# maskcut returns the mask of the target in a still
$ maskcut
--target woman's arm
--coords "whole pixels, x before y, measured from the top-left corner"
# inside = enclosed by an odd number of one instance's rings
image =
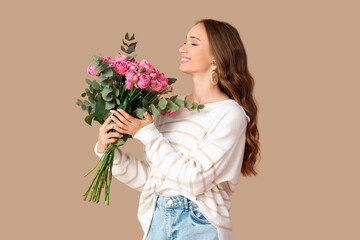
[[[137,159],[133,154],[123,152],[119,147],[114,150],[114,159],[112,169],[112,175],[117,179],[123,183],[136,190],[141,192],[147,180],[149,174],[150,168],[148,164],[145,160],[145,155],[142,159]],[[96,143],[94,149],[95,153],[100,159],[104,153],[98,153],[97,148],[98,143]]]
[[[175,149],[157,128],[152,124],[147,125],[139,130],[133,137],[140,140],[144,145],[149,159],[153,167],[160,171],[167,183],[171,184],[173,189],[186,193],[191,196],[196,196],[208,191],[216,185],[224,181],[228,181],[234,178],[234,176],[240,176],[241,167],[245,144],[246,136],[247,119],[240,108],[235,108],[226,113],[209,131],[202,142],[192,148],[191,152],[185,155]]]

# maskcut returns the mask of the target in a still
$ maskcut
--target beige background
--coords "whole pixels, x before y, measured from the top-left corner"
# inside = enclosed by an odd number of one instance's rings
[[[97,136],[99,124],[90,127],[82,119],[87,115],[75,103],[85,88],[86,69],[95,55],[114,57],[120,50],[121,40],[126,32],[134,33],[139,42],[137,48],[138,60],[145,58],[168,76],[177,78],[174,94],[187,94],[191,92],[192,78],[179,71],[180,57],[178,50],[195,21],[202,18],[212,18],[229,22],[237,28],[247,51],[249,68],[255,79],[255,97],[259,105],[259,126],[262,156],[257,177],[242,178],[237,191],[232,197],[233,238],[245,240],[280,239],[360,239],[359,224],[359,116],[359,11],[358,1],[189,1],[89,1],[29,1],[3,2],[0,9],[1,39],[1,153],[1,239],[141,239],[143,233],[137,218],[139,193],[115,180],[111,183],[110,206],[83,201],[82,196],[93,176],[84,178],[84,174],[93,167],[98,159],[93,151]],[[141,158],[141,142],[132,138],[123,149]]]

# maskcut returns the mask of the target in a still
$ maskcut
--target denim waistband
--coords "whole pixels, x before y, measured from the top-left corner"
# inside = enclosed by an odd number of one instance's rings
[[[190,206],[191,207],[193,206],[191,205],[196,205],[194,202],[184,196],[180,195],[174,196],[169,196],[169,197],[158,194],[157,199],[157,205],[162,208],[184,208],[187,212]]]

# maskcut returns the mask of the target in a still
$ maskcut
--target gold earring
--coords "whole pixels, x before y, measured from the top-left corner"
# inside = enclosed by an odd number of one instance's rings
[[[216,65],[214,64],[214,60],[212,63],[213,63],[211,66],[212,72],[210,78],[212,84],[215,85],[218,83],[219,79],[218,80],[218,75],[215,71],[216,69]]]

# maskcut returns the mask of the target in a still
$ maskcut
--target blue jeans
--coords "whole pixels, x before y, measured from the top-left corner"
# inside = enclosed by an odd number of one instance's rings
[[[158,194],[155,208],[149,231],[145,240],[189,240],[193,239],[200,240],[218,240],[218,235],[217,228],[209,222],[201,212],[197,204],[189,199],[181,195],[168,197]]]

